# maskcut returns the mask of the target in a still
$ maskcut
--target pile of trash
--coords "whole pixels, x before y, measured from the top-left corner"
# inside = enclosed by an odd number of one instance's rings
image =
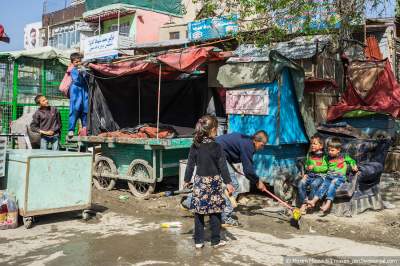
[[[141,125],[134,128],[124,128],[120,130],[112,132],[104,132],[99,134],[98,136],[103,137],[127,138],[156,138],[158,134],[159,139],[160,138],[173,138],[177,136],[177,133],[174,128],[170,127],[161,127],[158,129],[155,127],[148,125]]]
[[[0,230],[11,229],[17,228],[18,224],[18,209],[16,201],[14,197],[5,192],[1,194],[0,195]]]

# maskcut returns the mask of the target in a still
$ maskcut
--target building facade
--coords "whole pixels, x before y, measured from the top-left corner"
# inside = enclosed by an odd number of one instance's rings
[[[92,36],[95,30],[95,27],[83,21],[83,14],[85,10],[85,1],[81,0],[76,0],[71,2],[71,5],[63,9],[54,12],[42,14],[42,22],[43,26],[41,30],[41,34],[43,42],[43,46],[50,46],[56,48],[66,50],[64,49],[79,50],[81,39]]]
[[[181,17],[171,17],[170,21],[162,26],[159,31],[160,36],[159,39],[160,41],[173,40],[179,40],[188,39],[188,23],[195,20],[197,15],[200,11],[202,5],[199,3],[195,3],[191,0],[182,0],[183,13]]]

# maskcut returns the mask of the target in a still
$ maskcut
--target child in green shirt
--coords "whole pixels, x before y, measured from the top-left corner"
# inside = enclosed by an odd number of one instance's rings
[[[327,159],[323,151],[323,141],[320,136],[315,135],[311,138],[310,149],[307,154],[305,164],[305,174],[298,184],[298,188],[299,200],[302,205],[300,209],[303,214],[305,214],[308,206],[306,202],[309,198],[313,198],[323,181],[323,177],[328,170],[328,166]],[[306,194],[309,189],[309,195]]]
[[[331,206],[336,194],[336,190],[345,182],[348,181],[346,175],[348,167],[351,167],[352,171],[357,172],[358,170],[356,163],[356,161],[349,156],[341,154],[341,150],[342,144],[340,139],[336,138],[332,138],[328,143],[328,172],[324,181],[315,196],[308,204],[312,207],[321,199],[326,196],[326,201],[321,207],[321,211],[326,213],[330,210]]]

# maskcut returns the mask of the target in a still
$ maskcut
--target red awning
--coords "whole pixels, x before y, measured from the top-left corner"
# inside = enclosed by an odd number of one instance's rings
[[[162,55],[157,57],[158,60],[163,63],[179,71],[184,72],[190,73],[194,71],[201,65],[209,59],[215,59],[220,58],[219,52],[213,52],[214,47],[205,47],[203,48],[191,48],[183,50],[179,52],[175,52]]]
[[[135,74],[144,72],[148,71],[155,66],[151,63],[150,62],[140,61],[126,61],[121,63],[113,64],[90,64],[89,66],[93,69],[105,75],[116,76],[121,76]]]
[[[196,70],[198,70],[201,65],[208,61],[223,60],[229,57],[231,53],[223,52],[214,52],[214,47],[202,47],[200,48],[191,48],[185,49],[179,52],[172,52],[161,55],[156,58],[158,62],[150,62],[142,60],[136,60],[128,61],[112,64],[90,64],[91,68],[107,76],[121,76],[147,72],[155,74],[158,74],[160,62],[164,64],[162,68],[163,72],[163,76],[171,75],[171,72],[178,72],[191,73]]]

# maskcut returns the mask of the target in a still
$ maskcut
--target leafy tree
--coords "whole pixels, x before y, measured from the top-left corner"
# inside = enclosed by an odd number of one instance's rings
[[[238,36],[239,41],[246,42],[251,41],[260,44],[268,43],[274,40],[280,40],[292,35],[307,35],[317,33],[322,33],[337,32],[340,39],[350,39],[353,31],[356,27],[363,24],[365,11],[367,6],[371,8],[370,12],[374,12],[379,13],[383,11],[383,4],[390,2],[390,0],[329,0],[325,1],[321,0],[193,0],[193,2],[202,4],[201,17],[208,17],[232,14],[238,14],[240,33]]]

